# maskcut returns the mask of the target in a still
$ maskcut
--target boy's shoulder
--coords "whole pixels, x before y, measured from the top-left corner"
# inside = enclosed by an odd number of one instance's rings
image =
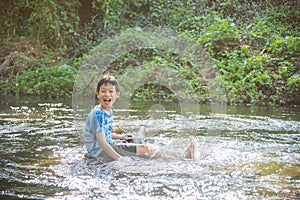
[[[100,115],[108,118],[111,117],[112,117],[112,108],[111,110],[111,114],[107,114],[101,107],[100,105],[96,105],[93,109],[92,111],[94,114],[99,116]]]

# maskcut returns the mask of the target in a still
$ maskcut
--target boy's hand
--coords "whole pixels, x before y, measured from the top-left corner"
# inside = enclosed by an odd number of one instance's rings
[[[135,139],[133,138],[135,137],[131,134],[129,133],[125,133],[127,134],[123,135],[122,140],[126,140],[127,141]]]

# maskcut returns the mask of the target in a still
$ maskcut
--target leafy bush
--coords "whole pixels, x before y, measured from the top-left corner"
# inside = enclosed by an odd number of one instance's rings
[[[11,86],[10,91],[6,91],[6,93],[13,93],[19,95],[37,95],[50,98],[63,98],[70,97],[72,93],[74,81],[77,73],[76,69],[67,65],[63,65],[59,66],[39,68],[35,70],[23,71],[20,74],[12,83],[6,82],[7,85]]]
[[[87,1],[75,0],[69,1],[47,0],[43,1],[34,0],[30,1],[13,1],[6,5],[5,2],[0,2],[0,22],[1,28],[0,35],[4,36],[3,45],[19,39],[29,39],[33,40],[49,53],[48,59],[44,57],[40,62],[32,62],[28,65],[29,61],[15,60],[15,68],[3,75],[1,83],[1,91],[8,94],[37,94],[55,97],[60,97],[70,93],[72,82],[76,73],[76,67],[48,67],[54,57],[66,58],[62,63],[72,63],[74,58],[78,59],[79,63],[73,65],[80,66],[80,61],[89,50],[100,43],[108,37],[112,36],[130,27],[161,26],[166,26],[183,33],[189,37],[194,39],[197,44],[202,45],[215,61],[220,74],[225,83],[229,103],[256,104],[285,104],[294,101],[295,93],[299,93],[299,74],[300,68],[295,65],[299,62],[300,52],[300,22],[299,1],[261,0],[250,1],[230,0],[193,1],[169,0],[120,0],[116,1],[104,0],[91,0]],[[121,56],[112,66],[116,76],[120,76],[140,65],[164,65],[177,70],[188,82],[193,89],[204,97],[199,102],[206,102],[207,89],[204,82],[194,68],[185,60],[174,54],[168,54],[160,50],[133,52],[128,55]],[[169,98],[169,91],[154,84],[149,84],[138,90],[134,97],[143,99],[152,98]],[[0,49],[0,55],[7,56],[3,54]],[[57,61],[52,65],[57,65]],[[53,56],[58,54],[62,56]]]

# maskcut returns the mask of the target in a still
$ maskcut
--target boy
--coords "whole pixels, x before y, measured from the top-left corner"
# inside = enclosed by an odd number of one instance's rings
[[[90,156],[95,158],[100,159],[105,162],[122,159],[125,160],[133,160],[129,156],[133,156],[133,155],[152,158],[161,156],[160,152],[156,151],[148,145],[141,144],[123,143],[118,143],[114,140],[119,140],[126,141],[134,139],[132,134],[125,134],[123,135],[112,133],[112,126],[113,120],[112,107],[116,100],[120,95],[120,87],[116,79],[112,76],[105,76],[97,83],[96,95],[99,100],[99,104],[95,106],[88,116],[86,122],[84,133],[84,143],[89,155]],[[185,157],[189,158],[193,158],[195,147],[195,143],[191,137],[191,144],[185,153]],[[174,154],[176,153],[165,151],[170,154]]]

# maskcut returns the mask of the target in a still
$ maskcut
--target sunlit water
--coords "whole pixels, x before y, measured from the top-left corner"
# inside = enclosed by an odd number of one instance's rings
[[[200,112],[183,115],[177,112],[175,107],[163,105],[165,111],[154,117],[155,109],[149,110],[151,103],[141,102],[132,105],[129,110],[129,115],[122,115],[123,109],[115,108],[115,125],[128,132],[134,133],[138,140],[147,143],[176,150],[184,150],[188,145],[188,136],[193,135],[199,143],[198,148],[199,160],[175,159],[166,156],[162,159],[151,160],[138,158],[133,162],[127,163],[117,161],[109,163],[104,163],[84,157],[85,152],[82,146],[81,133],[83,119],[74,119],[74,114],[70,101],[59,101],[5,98],[1,100],[0,111],[1,167],[0,171],[1,185],[1,199],[23,198],[44,199],[173,199],[300,199],[300,107],[286,108],[248,107],[242,106],[227,106],[226,113],[209,113],[210,105],[200,105]]]

